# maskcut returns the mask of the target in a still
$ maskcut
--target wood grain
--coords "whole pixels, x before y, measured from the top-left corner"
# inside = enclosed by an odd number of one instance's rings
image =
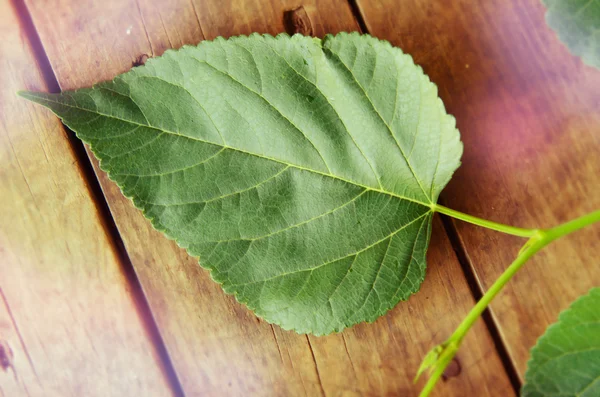
[[[449,111],[456,116],[465,146],[463,164],[442,196],[446,206],[484,218],[522,227],[549,227],[600,208],[600,71],[585,66],[568,52],[544,22],[544,8],[538,0],[481,2],[462,0],[453,2],[424,0],[405,1],[399,9],[392,0],[358,1],[369,32],[399,46],[412,55],[436,84]],[[596,225],[556,243],[539,254],[523,269],[492,304],[492,313],[520,376],[524,373],[529,350],[548,325],[577,297],[600,283],[598,255],[600,227]],[[456,223],[460,238],[482,289],[488,288],[514,258],[522,241],[462,223]]]
[[[15,10],[8,2],[0,2],[0,152],[0,306],[0,396],[47,396],[170,395],[169,385],[162,373],[160,362],[140,316],[123,270],[86,183],[62,126],[51,113],[16,96],[17,89],[47,90],[28,38],[29,33],[19,21]]]
[[[429,260],[431,266],[422,292],[373,324],[363,324],[337,335],[320,338],[297,335],[259,321],[251,312],[223,293],[196,261],[155,230],[107,178],[94,161],[94,165],[122,237],[149,301],[184,390],[190,395],[401,395],[406,396],[417,395],[419,388],[411,383],[423,355],[436,343],[441,342],[473,304],[472,297],[450,245],[437,220]],[[27,3],[53,68],[63,89],[87,86],[125,71],[142,55],[160,55],[166,48],[196,43],[205,38],[262,32],[275,33],[309,28],[316,35],[358,28],[349,6],[343,1],[306,1],[291,19],[288,11],[298,9],[299,3],[290,1],[238,1],[234,2],[169,0],[162,3],[107,0],[100,4],[62,0],[51,9],[45,8],[43,3],[31,1]],[[459,359],[462,369],[460,374],[441,385],[439,395],[509,396],[514,394],[483,323],[478,323]]]

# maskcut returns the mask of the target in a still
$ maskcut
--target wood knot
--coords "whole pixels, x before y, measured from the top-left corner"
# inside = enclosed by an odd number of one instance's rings
[[[134,67],[144,65],[149,58],[150,57],[146,54],[143,54],[139,56],[134,60],[133,65]]]
[[[3,371],[7,371],[9,369],[8,368],[12,367],[13,357],[13,353],[9,346],[7,342],[3,340],[0,340],[0,367]]]
[[[287,33],[291,35],[298,33],[307,36],[311,36],[314,34],[312,24],[307,12],[304,7],[304,6],[300,6],[295,9],[284,11],[284,23]]]
[[[448,365],[444,372],[442,376],[444,380],[446,380],[453,377],[457,377],[461,372],[461,367],[460,363],[456,357],[452,359],[452,360]]]

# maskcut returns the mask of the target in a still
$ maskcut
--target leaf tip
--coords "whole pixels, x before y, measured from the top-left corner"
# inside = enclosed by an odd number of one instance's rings
[[[45,98],[48,94],[40,92],[28,91],[24,90],[20,90],[15,93],[19,96],[30,101],[42,104],[41,100]]]
[[[16,92],[17,95],[21,97],[26,99],[30,99],[33,93],[33,92],[22,90],[20,90]]]

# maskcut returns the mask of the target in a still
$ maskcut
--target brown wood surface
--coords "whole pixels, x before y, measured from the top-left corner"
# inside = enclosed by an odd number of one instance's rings
[[[162,363],[145,328],[121,265],[70,145],[62,125],[51,113],[18,97],[17,89],[47,90],[29,39],[30,34],[10,3],[0,1],[0,154],[0,310],[0,396],[47,396],[170,395],[169,385],[161,370]]]
[[[155,230],[93,163],[120,233],[150,305],[183,390],[189,395],[417,395],[419,388],[411,383],[423,355],[436,343],[442,342],[474,302],[456,257],[437,218],[428,260],[430,264],[428,275],[421,292],[373,324],[363,324],[336,335],[318,338],[294,334],[262,322],[230,296],[225,295],[196,261]],[[350,6],[343,0],[305,1],[301,9],[284,17],[285,12],[299,7],[296,1],[202,1],[174,0],[155,2],[149,0],[61,1],[31,1],[26,2],[45,50],[62,89],[73,89],[114,77],[145,57],[160,55],[165,49],[216,37],[257,32],[277,33],[295,29],[321,36],[327,32],[359,29]],[[480,321],[467,339],[465,348],[459,353],[460,373],[439,385],[438,396],[509,396],[514,394],[484,323]]]
[[[441,196],[446,206],[483,218],[522,227],[549,227],[600,208],[600,71],[584,65],[563,46],[544,22],[544,8],[538,0],[486,1],[405,0],[400,8],[394,0],[359,0],[358,5],[369,32],[401,47],[414,58],[437,85],[449,112],[455,115],[465,147],[462,166]],[[524,375],[529,350],[548,325],[577,297],[600,283],[600,226],[596,225],[552,245],[536,256],[515,278],[492,304],[492,313],[519,375]],[[482,288],[488,288],[514,258],[522,242],[519,238],[504,235],[459,222],[454,222],[469,261]]]

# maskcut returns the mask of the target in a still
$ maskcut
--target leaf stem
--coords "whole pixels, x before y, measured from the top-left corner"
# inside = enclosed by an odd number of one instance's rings
[[[428,358],[428,362],[426,366],[430,370],[431,376],[421,393],[419,397],[427,397],[433,389],[435,385],[454,356],[467,333],[495,297],[522,266],[536,253],[555,240],[594,223],[600,221],[600,209],[588,214],[550,229],[534,230],[528,241],[524,244],[516,258],[486,292],[464,319],[447,341],[433,349]],[[453,216],[455,211],[443,207],[445,214]],[[479,225],[481,220],[475,218]],[[506,225],[500,225],[503,230]],[[504,231],[497,228],[493,230]],[[420,373],[426,368],[422,367]],[[517,229],[522,231],[526,229]]]
[[[562,224],[550,229],[543,231],[548,243],[569,234],[581,229],[596,222],[600,222],[600,209],[570,221]]]
[[[536,229],[526,229],[507,225],[483,219],[454,210],[438,204],[433,204],[432,210],[449,216],[458,219],[480,226],[505,233],[521,237],[530,238],[534,236],[539,231]]]

